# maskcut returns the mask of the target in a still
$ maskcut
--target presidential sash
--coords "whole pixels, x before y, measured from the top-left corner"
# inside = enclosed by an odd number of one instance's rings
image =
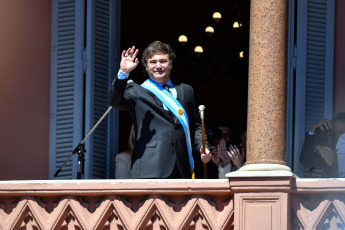
[[[184,129],[186,139],[189,161],[190,167],[192,175],[192,179],[195,179],[194,167],[194,163],[192,155],[192,151],[189,124],[188,118],[187,114],[181,104],[166,90],[159,84],[150,79],[147,79],[141,86],[147,89],[153,93],[159,98],[162,102],[178,119],[182,125]]]

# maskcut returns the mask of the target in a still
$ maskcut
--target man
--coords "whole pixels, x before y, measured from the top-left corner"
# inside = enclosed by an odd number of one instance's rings
[[[338,177],[338,159],[336,151],[336,145],[340,136],[345,132],[345,113],[341,112],[336,114],[331,121],[327,119],[323,119],[314,124],[310,132],[306,133],[305,140],[302,149],[300,157],[300,161],[306,166],[304,167],[310,168],[310,175],[305,175],[308,177],[324,177],[331,178]]]
[[[128,80],[129,74],[138,66],[139,62],[137,56],[139,51],[133,47],[123,51],[121,56],[120,69],[111,89],[110,98],[110,105],[118,109],[128,111],[133,120],[136,135],[135,144],[132,160],[132,167],[130,173],[130,178],[192,178],[194,171],[194,164],[192,154],[194,148],[202,151],[202,138],[199,114],[197,108],[192,87],[183,83],[179,84],[175,84],[171,81],[170,76],[175,58],[175,54],[169,45],[159,41],[155,41],[148,46],[143,53],[142,58],[142,63],[145,71],[150,78],[140,85]],[[211,156],[209,150],[205,148],[206,154],[202,154],[202,158]]]

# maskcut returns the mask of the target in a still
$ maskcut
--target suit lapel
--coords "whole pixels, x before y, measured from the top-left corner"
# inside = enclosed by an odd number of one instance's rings
[[[151,92],[150,93],[152,96],[153,100],[159,107],[163,108],[163,104],[161,100]]]
[[[177,94],[177,100],[179,101],[182,106],[183,106],[184,97],[184,93],[183,88],[180,84],[176,84],[178,85],[175,85],[175,87]]]

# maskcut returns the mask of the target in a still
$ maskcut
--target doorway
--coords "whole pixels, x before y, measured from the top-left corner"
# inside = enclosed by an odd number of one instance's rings
[[[246,128],[247,116],[248,74],[249,32],[249,22],[250,0],[215,0],[211,1],[201,0],[150,1],[131,0],[133,1],[122,1],[121,22],[121,37],[120,46],[122,51],[134,45],[139,49],[139,61],[142,52],[148,44],[156,40],[170,44],[176,53],[177,59],[172,71],[171,77],[173,81],[179,81],[193,86],[195,92],[197,103],[205,105],[205,125],[208,129],[217,118],[225,118],[231,122],[238,133]],[[127,112],[121,111],[119,129],[119,152],[127,149],[129,132],[132,121]],[[140,64],[129,77],[137,83],[141,84],[146,78],[142,73],[142,68]],[[178,41],[180,35],[185,35],[188,40],[185,44]],[[202,46],[203,53],[194,53],[195,46]],[[218,11],[221,15],[221,19],[214,19],[213,14]],[[204,31],[209,26],[213,28],[214,33]]]

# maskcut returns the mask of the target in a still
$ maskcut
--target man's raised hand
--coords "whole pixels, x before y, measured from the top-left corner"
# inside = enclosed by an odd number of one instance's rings
[[[133,47],[123,51],[121,55],[121,59],[120,66],[121,71],[127,74],[128,74],[132,71],[138,66],[139,62],[138,58],[137,57],[139,50],[134,48],[136,47],[134,45]]]

